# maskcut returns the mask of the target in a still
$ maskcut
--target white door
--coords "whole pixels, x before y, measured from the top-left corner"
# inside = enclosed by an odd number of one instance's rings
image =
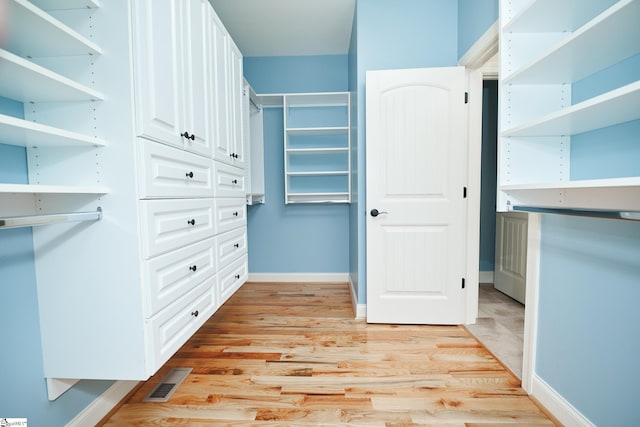
[[[467,76],[464,67],[377,71],[367,72],[366,81],[367,291],[367,321],[381,323],[460,324],[465,322],[465,290],[463,286],[466,262],[466,201],[468,105],[466,101]]]
[[[524,304],[526,291],[526,274],[528,214],[523,212],[506,212],[496,214],[496,239],[494,284],[495,288]]]

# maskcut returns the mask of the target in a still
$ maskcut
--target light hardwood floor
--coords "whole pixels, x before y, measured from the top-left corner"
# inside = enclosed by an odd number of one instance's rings
[[[183,347],[157,374],[145,383],[105,422],[106,426],[174,426],[178,425],[199,426],[223,425],[230,426],[335,426],[339,425],[370,426],[485,426],[506,425],[548,426],[553,424],[520,387],[520,382],[461,326],[377,325],[354,319],[347,284],[264,284],[248,283],[241,288]],[[174,366],[194,369],[167,403],[147,403],[141,401]]]

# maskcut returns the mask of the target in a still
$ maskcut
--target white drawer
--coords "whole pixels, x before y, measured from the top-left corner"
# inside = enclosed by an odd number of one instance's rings
[[[217,277],[213,276],[202,283],[178,300],[157,314],[146,322],[146,333],[149,352],[150,371],[154,372],[168,360],[204,323],[214,312],[217,307],[214,290]]]
[[[216,237],[217,241],[216,251],[217,255],[217,261],[218,269],[221,269],[227,266],[234,260],[247,253],[247,227],[242,227],[237,229],[221,234]]]
[[[219,162],[215,162],[214,180],[215,184],[215,197],[245,197],[246,193],[246,179],[244,170]]]
[[[180,199],[176,200],[153,200],[141,201],[142,221],[142,239],[143,255],[145,259],[214,236],[216,232],[214,217],[214,206],[213,199]]]
[[[221,233],[235,229],[246,225],[246,203],[245,199],[235,198],[220,198],[215,199],[216,211],[216,232]]]
[[[209,277],[215,275],[217,268],[215,249],[216,245],[216,238],[211,238],[194,244],[153,258],[144,262],[144,279],[146,294],[145,317],[148,318],[181,297]]]
[[[218,276],[218,288],[220,305],[224,303],[248,278],[248,260],[246,254],[240,258],[230,264],[230,265],[219,271]]]
[[[158,143],[139,138],[142,163],[140,182],[140,198],[177,197],[213,197],[213,161],[204,157]]]

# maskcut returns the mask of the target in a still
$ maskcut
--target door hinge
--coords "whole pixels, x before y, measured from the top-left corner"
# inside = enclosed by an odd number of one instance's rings
[[[467,92],[465,92],[465,96],[464,101],[465,99],[465,103],[466,105],[469,101],[469,93]]]
[[[462,289],[465,289],[465,278],[462,278]]]
[[[467,198],[467,187],[465,187],[467,186],[463,187],[463,198]]]

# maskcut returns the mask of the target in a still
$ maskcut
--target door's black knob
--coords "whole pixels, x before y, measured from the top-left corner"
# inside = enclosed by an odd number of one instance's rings
[[[239,273],[238,275],[237,273],[235,276],[236,279],[239,279],[240,277]]]
[[[194,175],[192,171],[191,171],[187,173],[186,172],[186,176],[189,178],[193,178]]]
[[[239,248],[239,243],[235,243],[234,246],[235,248]]]
[[[200,311],[196,310],[190,314],[193,315],[191,316],[198,317],[199,313],[199,312]]]
[[[377,217],[377,216],[382,214],[386,214],[389,212],[381,211],[380,211],[374,208],[370,211],[370,215],[373,217]]]
[[[237,178],[236,180],[235,178],[233,181],[232,179],[232,184],[237,184],[238,182]]]
[[[194,266],[190,266],[189,269],[194,272],[197,270],[197,265],[192,265]]]
[[[233,216],[237,217],[239,215],[237,211],[235,211],[234,213],[233,211]]]
[[[195,219],[190,219],[192,220],[188,220],[187,223],[193,226],[195,225]]]

